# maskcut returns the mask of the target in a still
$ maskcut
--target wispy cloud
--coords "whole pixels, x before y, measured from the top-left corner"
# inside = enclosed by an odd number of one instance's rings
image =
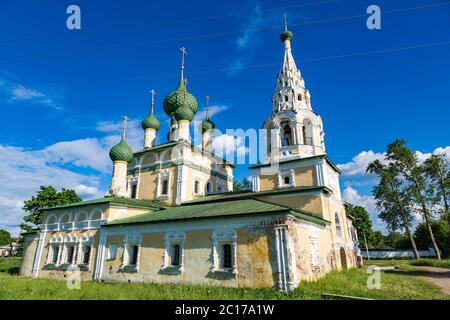
[[[214,105],[209,107],[209,111],[208,114],[210,118],[214,117],[217,114],[228,109],[228,106],[224,105]],[[201,121],[205,119],[205,110],[203,110],[201,111],[196,113],[196,114],[193,121]]]
[[[87,199],[104,196],[106,192],[103,187],[108,181],[112,169],[112,165],[108,155],[110,148],[120,141],[121,129],[121,122],[100,121],[96,125],[97,131],[101,133],[99,137],[65,141],[61,141],[37,150],[32,150],[0,144],[0,213],[0,229],[5,229],[17,235],[19,230],[18,226],[21,222],[24,215],[22,208],[24,200],[29,199],[38,190],[41,185],[52,185],[58,188],[74,188],[83,199]],[[127,141],[134,151],[140,149],[143,141],[143,133],[138,120],[130,120],[127,132]]]
[[[5,72],[0,72],[0,98],[3,97],[9,104],[26,103],[47,107],[56,110],[64,110],[63,106],[65,98],[65,91],[61,88],[55,88],[52,86],[43,87],[34,85],[26,85],[19,81],[16,77],[9,73]]]
[[[227,65],[227,76],[234,76],[238,74],[247,63],[251,60],[254,55],[256,48],[262,44],[261,40],[264,35],[264,32],[258,32],[258,29],[280,25],[280,32],[283,26],[282,23],[282,12],[279,10],[264,10],[259,2],[255,2],[251,10],[251,13],[245,16],[246,18],[241,23],[239,27],[243,31],[234,42],[235,47],[233,56]],[[289,10],[288,18],[296,22],[309,20],[303,11],[295,10]]]

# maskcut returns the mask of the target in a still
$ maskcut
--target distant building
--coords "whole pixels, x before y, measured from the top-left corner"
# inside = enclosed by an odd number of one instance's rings
[[[12,256],[16,253],[18,246],[19,245],[15,242],[12,243],[7,245],[1,246],[0,247],[0,257],[8,257]]]
[[[267,158],[262,164],[251,166],[252,192],[233,193],[233,165],[210,152],[215,124],[208,118],[208,111],[202,124],[203,142],[201,147],[193,146],[190,139],[190,125],[198,108],[196,98],[187,91],[184,75],[184,48],[180,81],[177,89],[165,97],[163,107],[170,120],[168,142],[155,146],[155,136],[161,125],[154,113],[153,92],[151,114],[141,123],[144,130],[144,147],[136,152],[132,152],[125,139],[126,118],[122,139],[109,153],[114,166],[108,197],[46,209],[39,233],[26,233],[21,274],[27,276],[64,279],[70,266],[79,266],[83,278],[109,281],[201,284],[240,287],[275,287],[285,290],[292,290],[302,282],[318,278],[335,269],[344,269],[357,266],[357,239],[351,217],[347,216],[340,191],[339,178],[340,171],[325,153],[324,129],[321,117],[313,111],[309,93],[291,52],[292,33],[286,29],[280,35],[285,50],[281,68],[277,76],[272,102],[271,114],[262,126],[273,134],[267,136]],[[272,171],[274,162],[278,167]]]

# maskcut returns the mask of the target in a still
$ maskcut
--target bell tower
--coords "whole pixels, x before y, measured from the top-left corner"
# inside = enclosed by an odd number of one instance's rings
[[[284,30],[280,35],[280,39],[283,44],[284,50],[283,60],[276,80],[274,93],[272,97],[272,114],[265,122],[263,128],[269,130],[268,139],[267,162],[271,162],[276,158],[280,160],[294,158],[304,158],[312,156],[324,154],[325,150],[323,126],[321,117],[315,113],[312,109],[309,91],[306,88],[305,83],[300,71],[297,67],[291,51],[291,42],[293,38],[293,33],[288,30],[287,23],[285,14],[284,19]]]

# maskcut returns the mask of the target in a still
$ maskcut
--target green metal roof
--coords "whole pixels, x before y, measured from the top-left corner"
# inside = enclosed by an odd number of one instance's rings
[[[186,205],[202,203],[207,203],[223,201],[227,201],[233,199],[237,200],[242,199],[254,198],[260,196],[270,195],[275,194],[294,193],[298,193],[314,191],[333,192],[328,187],[324,186],[309,186],[311,187],[303,186],[298,187],[284,188],[282,189],[253,192],[246,191],[240,192],[231,192],[229,193],[212,195],[182,203],[182,205]]]
[[[322,154],[324,155],[319,155],[303,158],[293,159],[284,161],[280,161],[279,164],[294,162],[300,161],[298,162],[306,161],[310,159],[319,158],[324,158],[330,166],[334,169],[339,173],[341,173],[341,171],[332,161],[326,154]],[[260,164],[254,165],[247,167],[250,169],[255,168],[266,167],[271,166],[271,163],[263,163],[265,164]]]
[[[146,208],[153,209],[161,209],[166,207],[153,201],[142,200],[129,198],[113,197],[105,197],[103,198],[95,199],[79,202],[66,204],[47,208],[43,210],[50,210],[63,208],[83,206],[101,204],[107,204],[105,203],[116,205],[124,205],[128,207]]]
[[[110,221],[105,226],[114,226],[126,224],[152,223],[157,222],[165,222],[177,220],[196,219],[237,216],[242,215],[267,214],[290,214],[300,219],[326,225],[327,221],[309,214],[296,211],[286,207],[274,204],[253,199],[240,200],[183,206],[172,207],[159,211],[146,213],[131,217]]]

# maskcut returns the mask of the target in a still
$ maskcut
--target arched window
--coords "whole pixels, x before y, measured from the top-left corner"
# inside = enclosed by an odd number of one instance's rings
[[[301,101],[302,99],[302,95],[300,94],[298,94],[298,100]]]
[[[335,222],[336,234],[338,237],[342,237],[342,230],[339,217],[338,213],[336,211],[335,216]]]
[[[281,126],[282,130],[281,136],[282,144],[283,147],[292,145],[292,134],[291,127],[288,125],[290,124],[285,124]]]
[[[163,195],[167,195],[168,193],[168,179],[164,179],[166,180],[163,180],[161,194]]]
[[[306,119],[303,122],[302,135],[303,133],[303,144],[308,145],[313,145],[313,137],[312,124],[310,120]]]
[[[211,182],[207,182],[206,187],[206,192],[207,194],[211,194],[212,192],[212,184]]]
[[[194,183],[194,194],[199,194],[199,186],[200,182],[197,180],[195,180]]]
[[[288,96],[286,94],[285,98],[285,102],[288,102],[289,100]]]

